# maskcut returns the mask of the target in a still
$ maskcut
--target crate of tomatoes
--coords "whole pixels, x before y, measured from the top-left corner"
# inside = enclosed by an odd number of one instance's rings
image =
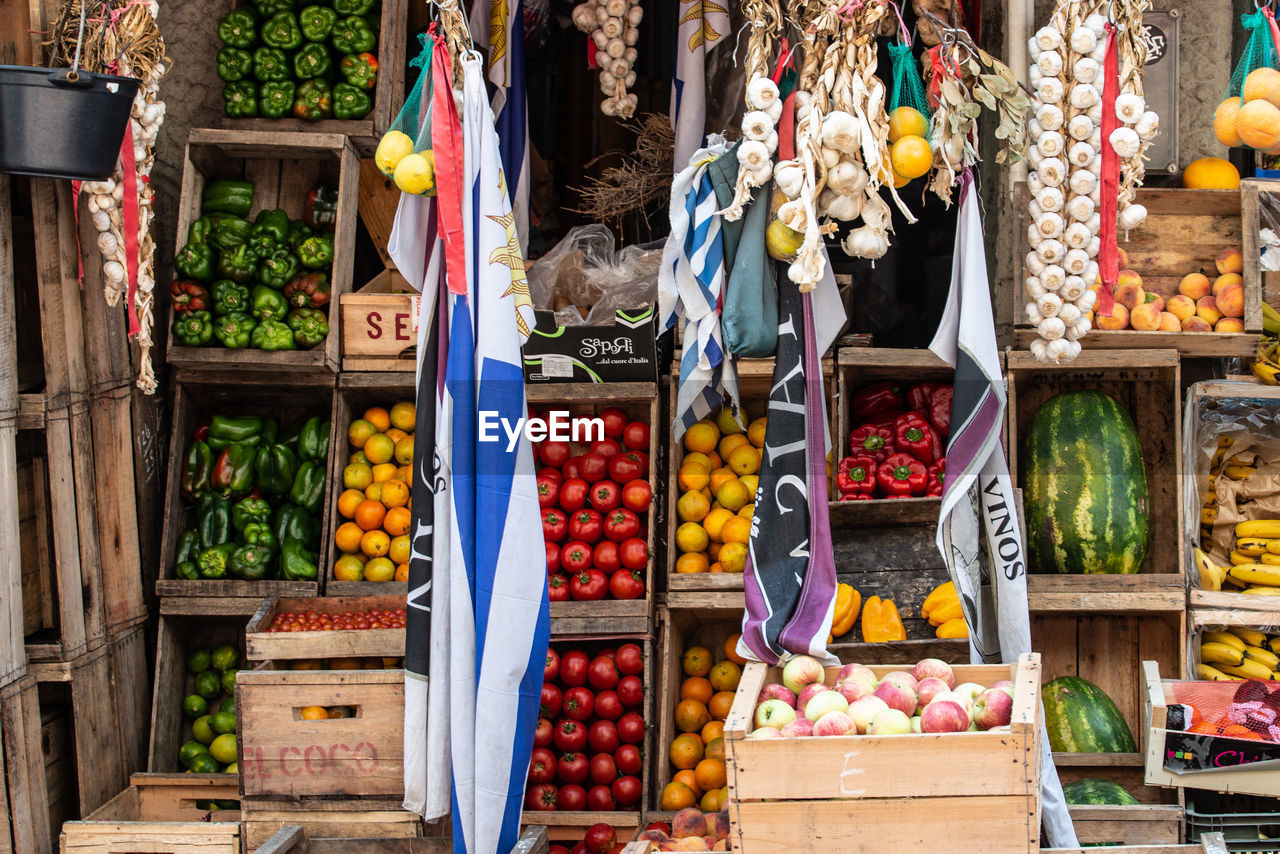
[[[245,629],[246,655],[249,661],[358,658],[403,658],[405,645],[406,605],[404,596],[284,598],[273,595],[264,599]]]

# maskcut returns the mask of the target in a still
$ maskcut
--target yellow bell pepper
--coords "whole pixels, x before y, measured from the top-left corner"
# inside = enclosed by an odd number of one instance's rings
[[[936,607],[930,610],[928,619],[931,625],[937,627],[949,621],[964,616],[958,596],[943,601]]]
[[[922,606],[921,613],[921,617],[927,619],[932,608],[936,607],[943,600],[949,598],[958,597],[953,582],[949,581],[934,588],[927,596]]]
[[[830,633],[833,639],[847,634],[853,627],[861,608],[861,594],[850,585],[843,583],[838,584],[832,625]]]
[[[875,643],[906,640],[905,628],[899,615],[895,603],[891,600],[883,600],[879,597],[873,596],[867,600],[862,609],[862,633],[864,642]]]
[[[967,625],[962,617],[946,621],[937,627],[935,633],[937,638],[943,639],[960,638],[968,638],[969,636]]]

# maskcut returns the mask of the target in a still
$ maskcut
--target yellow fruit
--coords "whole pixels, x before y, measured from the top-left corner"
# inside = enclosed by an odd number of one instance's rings
[[[395,448],[394,442],[384,434],[376,434],[368,438],[362,449],[370,463],[374,465],[385,464],[392,460]]]
[[[401,535],[391,539],[387,556],[393,563],[398,564],[407,563],[410,557],[412,548],[412,543],[411,538],[406,535]]]
[[[722,529],[722,538],[725,543],[748,543],[750,538],[751,519],[740,516],[736,516],[726,522]]]
[[[724,572],[731,573],[740,573],[744,572],[747,553],[747,546],[740,542],[729,542],[724,544],[719,553],[718,560]]]
[[[1240,137],[1244,144],[1259,150],[1266,151],[1280,143],[1280,110],[1268,100],[1253,100],[1245,103],[1240,109],[1237,115],[1237,127]]]
[[[412,433],[416,425],[416,416],[415,403],[408,401],[403,401],[395,404],[390,411],[389,416],[393,426],[408,433]]]
[[[339,514],[344,518],[349,519],[354,518],[356,506],[366,497],[361,490],[355,489],[347,489],[339,496],[338,505]]]
[[[1269,101],[1273,106],[1280,107],[1280,72],[1270,67],[1260,67],[1249,73],[1244,80],[1242,87],[1242,96],[1245,103],[1257,100]]]
[[[749,426],[747,431],[748,439],[754,447],[761,449],[764,447],[767,418],[761,417],[752,422]]]
[[[367,557],[382,557],[388,553],[390,545],[390,538],[383,530],[371,530],[364,534],[360,542],[360,549]],[[369,570],[366,565],[366,576]]]
[[[716,494],[716,498],[722,506],[736,513],[740,509],[752,500],[753,495],[739,479],[735,478],[724,483]]]
[[[709,504],[700,492],[690,491],[683,494],[677,502],[677,513],[679,518],[686,523],[702,521],[709,511]]]
[[[745,518],[749,521],[754,515],[754,502],[744,506],[739,510],[737,515]]]
[[[680,488],[685,491],[700,490],[707,486],[710,479],[707,471],[695,464],[686,463],[679,471],[677,480]]]
[[[346,522],[339,526],[334,535],[334,544],[341,552],[354,552],[359,550],[361,541],[365,533],[363,529],[353,522]]]
[[[804,234],[791,228],[780,220],[775,218],[768,225],[766,231],[766,249],[771,258],[781,261],[789,261],[794,259],[804,243]]]
[[[715,414],[715,422],[722,435],[741,434],[746,430],[747,421],[745,410],[734,413],[732,406],[724,406]]]
[[[328,710],[322,706],[305,706],[300,711],[300,718],[303,720],[319,720],[328,719]]]
[[[722,542],[722,530],[725,523],[730,519],[734,517],[734,513],[726,508],[718,507],[709,511],[702,521],[703,528],[713,542]]]
[[[725,483],[736,478],[731,469],[723,467],[713,470],[710,475],[708,485],[713,495],[716,494]]]
[[[892,144],[907,136],[927,137],[929,129],[929,121],[920,111],[908,106],[901,106],[891,112],[889,119],[889,134],[888,141]]]
[[[351,445],[355,448],[362,449],[369,438],[379,432],[376,426],[362,417],[351,422],[348,429],[348,438]]]
[[[397,186],[403,192],[415,195],[431,196],[435,194],[434,165],[433,153],[429,150],[419,153],[408,154],[401,158],[394,170],[393,178]]]
[[[718,692],[727,691],[731,692],[736,690],[742,674],[741,668],[732,661],[721,661],[712,667],[708,678],[713,689]]]
[[[676,562],[676,573],[683,574],[703,573],[708,572],[709,567],[707,554],[701,552],[690,552],[680,555]]]
[[[718,452],[723,459],[727,461],[729,460],[733,451],[744,445],[749,445],[749,441],[744,432],[739,431],[733,433],[724,435],[720,441],[717,448]]]
[[[338,581],[361,581],[364,577],[363,571],[364,563],[363,557],[353,554],[345,554],[336,560],[333,569],[333,578]]]
[[[396,441],[394,449],[394,460],[401,465],[408,465],[412,462],[414,449],[414,440],[412,434]]]
[[[703,420],[696,423],[687,430],[684,436],[684,443],[686,450],[710,455],[715,452],[720,436],[720,431],[712,422]]]
[[[372,466],[371,470],[373,482],[378,483],[382,483],[396,477],[398,473],[397,466],[391,463],[382,463]]]
[[[744,445],[737,448],[727,457],[729,466],[739,476],[756,474],[760,467],[760,452],[745,442]]]
[[[370,466],[364,463],[353,463],[344,468],[343,475],[343,484],[345,488],[363,491],[374,481]]]
[[[385,408],[378,406],[374,406],[369,408],[363,413],[362,418],[375,426],[380,433],[384,433],[391,427],[390,415]]]
[[[745,485],[752,496],[754,497],[757,491],[759,478],[757,474],[748,474],[740,477],[739,480]]]
[[[709,458],[706,454],[694,452],[695,453],[689,453],[684,456],[681,464],[683,469],[684,466],[695,466],[702,469],[705,472],[710,472],[713,467]]]
[[[921,135],[905,135],[891,146],[890,155],[894,173],[909,180],[925,175],[932,166],[933,158],[932,152],[927,141]]]
[[[381,172],[389,178],[393,177],[397,166],[404,157],[413,153],[414,143],[412,138],[400,131],[392,130],[384,134],[377,147],[375,154],[375,163]]]
[[[1194,160],[1186,166],[1182,178],[1183,187],[1199,189],[1235,189],[1239,187],[1240,179],[1239,172],[1231,162],[1222,158],[1204,157]]]
[[[1242,104],[1241,98],[1235,97],[1229,97],[1220,103],[1215,111],[1213,123],[1215,135],[1219,142],[1228,147],[1238,147],[1243,145],[1237,126],[1237,115]]]
[[[367,562],[364,568],[364,580],[374,582],[385,582],[392,581],[395,575],[396,568],[392,561],[384,557],[377,557]]]
[[[410,488],[396,477],[381,483],[380,500],[386,508],[402,507],[408,503],[410,496]]]
[[[394,442],[397,443],[408,435],[405,431],[399,429],[394,426],[382,432]]]
[[[366,487],[364,494],[368,500],[381,503],[382,499],[382,483],[375,482]]]
[[[700,552],[706,550],[709,543],[709,538],[705,530],[695,522],[685,522],[678,527],[676,534],[677,546],[681,552]]]

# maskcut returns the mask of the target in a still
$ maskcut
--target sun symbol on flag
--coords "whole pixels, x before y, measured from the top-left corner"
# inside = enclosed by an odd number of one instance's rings
[[[526,319],[520,310],[527,307],[532,313],[532,303],[525,265],[515,226],[515,214],[512,209],[502,216],[489,215],[486,217],[505,229],[507,237],[506,245],[494,250],[488,259],[490,264],[498,264],[509,268],[511,275],[511,286],[502,296],[513,296],[516,310],[517,325],[522,335],[527,337],[530,333]],[[499,169],[499,190],[505,196],[507,192],[505,176]]]
[[[490,9],[490,46],[489,69],[495,68],[506,57],[508,37],[507,30],[508,0],[493,0]]]
[[[720,39],[722,34],[715,30],[707,19],[708,15],[718,13],[728,16],[728,9],[710,0],[693,0],[688,6],[688,10],[680,17],[679,26],[701,19],[701,23],[692,33],[689,38],[689,50],[693,52],[704,43],[710,44]]]

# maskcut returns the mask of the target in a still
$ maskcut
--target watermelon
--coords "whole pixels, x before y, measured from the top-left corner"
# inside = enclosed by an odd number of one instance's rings
[[[1117,783],[1095,778],[1084,778],[1063,786],[1066,803],[1070,805],[1136,805],[1140,802],[1131,794]]]
[[[1052,752],[1089,753],[1136,753],[1137,748],[1132,732],[1116,705],[1102,689],[1082,677],[1068,676],[1055,679],[1043,685],[1042,696],[1046,730]]]
[[[1034,416],[1021,459],[1021,476],[1028,538],[1029,568],[1031,572],[1073,574],[1138,574],[1147,553],[1149,534],[1148,488],[1140,442],[1129,414],[1113,399],[1101,392],[1066,392],[1047,401]]]

